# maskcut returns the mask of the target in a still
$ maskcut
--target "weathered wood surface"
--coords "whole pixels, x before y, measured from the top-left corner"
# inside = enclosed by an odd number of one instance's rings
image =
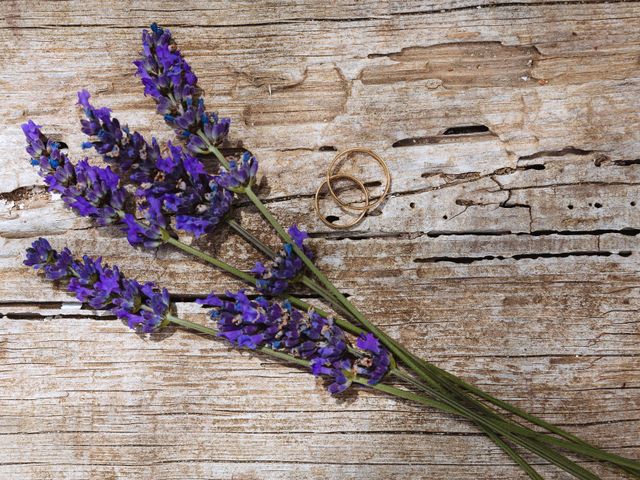
[[[84,86],[134,128],[165,140],[172,138],[131,72],[141,28],[154,20],[172,28],[207,93],[208,103],[233,118],[232,142],[257,154],[264,176],[261,192],[281,220],[310,228],[321,266],[362,309],[408,347],[463,377],[614,452],[640,457],[639,236],[640,218],[640,2],[516,2],[452,0],[433,2],[134,2],[127,6],[89,0],[81,2],[2,2],[0,21],[0,145],[0,479],[142,478],[352,478],[505,479],[524,478],[517,468],[473,427],[457,419],[363,391],[333,399],[305,372],[228,349],[225,345],[180,331],[152,340],[135,337],[117,320],[79,308],[69,296],[21,266],[22,251],[39,235],[89,254],[99,254],[142,280],[157,280],[183,301],[211,290],[237,287],[231,280],[174,251],[134,252],[114,229],[91,227],[43,191],[36,173],[27,166],[19,124],[31,117],[71,145],[72,155],[81,156],[75,92]],[[393,177],[392,193],[379,212],[349,232],[327,230],[312,214],[311,197],[336,150],[357,145],[372,147],[388,161]],[[247,268],[256,257],[253,252],[224,231],[198,242],[199,246]],[[270,242],[276,242],[250,207],[240,208],[240,219]],[[180,308],[195,321],[205,321],[203,311],[184,302]],[[374,169],[345,166],[372,182],[378,178]],[[444,134],[460,126],[485,126],[470,134]],[[567,478],[552,467],[539,466],[547,478]],[[619,478],[618,474],[594,465],[603,478]]]

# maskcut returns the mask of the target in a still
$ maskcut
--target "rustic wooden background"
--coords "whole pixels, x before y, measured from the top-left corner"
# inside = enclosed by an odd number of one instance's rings
[[[80,308],[73,298],[21,265],[23,250],[39,235],[87,254],[100,254],[141,280],[155,280],[172,290],[188,318],[205,322],[204,312],[187,304],[194,296],[239,285],[172,250],[134,252],[115,229],[93,227],[52,200],[27,162],[19,125],[30,117],[68,145],[75,159],[81,154],[75,93],[83,87],[93,92],[96,105],[108,105],[132,127],[165,140],[172,137],[132,74],[142,28],[154,21],[171,27],[207,94],[207,104],[232,117],[232,146],[248,148],[259,157],[264,180],[260,191],[283,222],[297,222],[312,231],[321,266],[364,311],[413,350],[490,391],[619,454],[639,458],[640,417],[640,248],[640,2],[439,0],[435,1],[131,2],[0,2],[0,31],[0,479],[161,478],[312,479],[507,479],[524,478],[504,454],[464,421],[364,391],[332,399],[308,373],[227,348],[224,344],[177,330],[155,340],[134,336],[119,320]],[[371,147],[386,159],[394,176],[391,195],[380,210],[349,232],[326,229],[312,214],[312,196],[336,150],[359,145]],[[198,242],[199,246],[247,268],[256,255],[224,230]],[[251,207],[243,205],[242,222],[276,244]],[[375,187],[379,172],[372,166],[346,165],[343,170],[357,173]],[[567,478],[552,467],[539,466],[547,478]],[[605,478],[620,478],[617,473],[592,465]]]

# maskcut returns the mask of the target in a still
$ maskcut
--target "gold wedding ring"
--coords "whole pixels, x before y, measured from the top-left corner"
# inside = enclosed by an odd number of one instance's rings
[[[390,189],[391,178],[389,169],[383,159],[370,149],[361,147],[355,147],[340,152],[334,159],[328,169],[325,182],[327,184],[329,192],[330,192],[336,202],[341,206],[349,210],[362,211],[366,212],[374,209],[382,203],[388,194]],[[385,176],[385,187],[381,196],[373,203],[367,206],[362,207],[348,204],[344,202],[337,196],[332,187],[331,179],[334,175],[335,168],[339,161],[353,153],[365,153],[374,159],[381,167]]]
[[[314,201],[316,213],[322,222],[331,228],[336,229],[346,229],[352,227],[362,220],[368,210],[369,204],[369,196],[368,191],[363,183],[359,180],[351,175],[345,174],[336,174],[329,177],[322,182],[315,193],[315,199]],[[325,184],[329,186],[332,180],[338,180],[340,179],[347,179],[355,183],[362,192],[364,197],[365,208],[363,209],[355,220],[347,224],[336,224],[331,222],[320,213],[319,199],[322,188]],[[341,204],[341,209],[346,210],[346,208]],[[334,198],[337,198],[334,193]]]

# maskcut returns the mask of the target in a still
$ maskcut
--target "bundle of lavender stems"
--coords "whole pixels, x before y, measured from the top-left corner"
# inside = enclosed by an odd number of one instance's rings
[[[81,129],[88,137],[82,148],[94,149],[108,166],[92,166],[86,158],[73,164],[64,145],[51,139],[31,119],[22,126],[27,142],[27,151],[50,192],[56,192],[76,214],[94,219],[97,224],[118,226],[133,247],[153,249],[168,244],[247,283],[249,291],[214,293],[195,301],[210,308],[211,327],[179,318],[169,292],[152,283],[141,283],[124,275],[117,266],[108,266],[101,258],[77,257],[68,249],[54,250],[46,239],[40,238],[27,250],[25,264],[43,272],[46,278],[66,285],[69,291],[90,308],[109,310],[136,332],[152,334],[171,324],[226,340],[238,348],[251,349],[310,370],[313,375],[324,378],[330,394],[338,395],[355,384],[464,418],[473,423],[533,479],[543,478],[521,452],[527,451],[580,479],[593,480],[599,477],[566,455],[575,455],[588,462],[600,462],[640,479],[640,463],[605,451],[568,432],[495,397],[424,360],[418,358],[369,321],[315,265],[311,250],[305,243],[307,235],[294,225],[285,230],[254,192],[258,162],[248,151],[236,158],[224,155],[219,148],[229,133],[230,120],[207,110],[196,76],[177,47],[170,31],[155,24],[142,32],[142,53],[134,63],[147,95],[153,99],[166,124],[175,130],[178,139],[162,148],[154,137],[149,141],[113,117],[109,108],[94,108],[87,91],[78,92],[78,102],[84,113]],[[179,234],[197,237],[210,233],[224,223],[266,258],[247,273],[182,241]],[[242,196],[250,201],[283,241],[279,251],[274,251],[231,218],[235,201]],[[336,313],[335,317],[291,294],[303,287],[314,293]],[[208,173],[201,159],[213,156],[219,163],[218,173]]]

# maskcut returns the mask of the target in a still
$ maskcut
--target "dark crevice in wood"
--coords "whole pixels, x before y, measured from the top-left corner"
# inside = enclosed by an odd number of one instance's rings
[[[518,158],[519,161],[536,159],[542,157],[559,157],[567,155],[587,155],[591,154],[595,152],[594,150],[585,150],[573,147],[574,146],[569,146],[559,150],[546,150],[540,151],[530,155],[522,156]]]
[[[489,137],[498,137],[493,133],[485,125],[471,125],[469,126],[464,126],[447,128],[441,135],[437,135],[420,137],[409,137],[398,140],[392,144],[392,148],[398,148],[447,143],[462,141],[480,140]]]
[[[620,166],[624,166],[639,165],[640,163],[640,159],[634,159],[632,160],[619,160],[613,161],[614,165]]]
[[[445,136],[459,135],[463,135],[483,133],[490,132],[489,128],[484,125],[470,125],[466,126],[460,126],[448,128],[441,134]]]
[[[489,255],[477,257],[469,257],[465,256],[455,257],[451,256],[433,257],[419,258],[413,259],[414,263],[434,263],[445,262],[463,264],[469,264],[481,261],[499,260],[501,261],[511,259],[515,260],[547,258],[556,258],[583,257],[587,256],[592,257],[609,257],[617,253],[608,251],[576,251],[574,252],[552,253],[538,253],[516,254],[509,256],[495,255]],[[626,251],[621,251],[616,254],[625,257],[631,256],[632,252]]]
[[[634,228],[623,228],[621,229],[612,229],[578,230],[574,231],[566,230],[536,230],[529,232],[515,232],[502,230],[472,231],[461,231],[457,232],[453,231],[435,230],[424,232],[395,232],[377,233],[350,231],[351,232],[314,232],[310,233],[310,237],[315,238],[321,238],[329,240],[352,240],[357,241],[362,240],[385,239],[411,240],[425,236],[432,238],[444,236],[544,236],[552,235],[577,236],[585,235],[596,236],[607,234],[618,234],[626,236],[635,236],[640,235],[640,229]]]
[[[468,10],[491,9],[516,7],[527,8],[531,8],[553,6],[562,6],[592,4],[605,4],[628,3],[628,0],[613,0],[609,1],[597,0],[560,1],[554,0],[546,2],[513,2],[513,1],[501,3],[479,4],[441,9],[420,10],[403,12],[391,13],[392,16],[428,15],[435,14],[444,14]]]
[[[198,23],[186,23],[172,22],[163,25],[169,28],[198,29],[213,29],[267,27],[282,25],[313,23],[344,23],[386,21],[394,17],[429,15],[445,15],[452,12],[471,11],[517,7],[531,9],[541,7],[564,6],[580,6],[586,4],[606,4],[628,3],[629,0],[585,0],[563,1],[554,0],[546,2],[513,2],[478,4],[454,7],[395,12],[377,16],[345,17],[294,17],[286,19],[248,23],[228,23],[224,24]],[[149,24],[133,25],[124,25],[116,23],[68,23],[66,24],[10,25],[0,27],[0,30],[58,30],[62,28],[76,28],[80,29],[95,28],[103,28],[123,30],[134,30],[149,29]],[[131,11],[149,12],[149,9],[136,9]],[[212,11],[208,9],[198,9],[194,11]],[[183,8],[180,12],[185,12]]]

